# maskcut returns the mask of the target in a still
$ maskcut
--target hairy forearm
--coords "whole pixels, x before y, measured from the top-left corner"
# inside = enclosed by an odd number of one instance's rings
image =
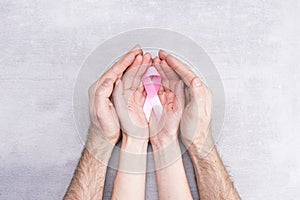
[[[95,200],[102,199],[103,192],[106,173],[107,167],[108,162],[113,149],[114,145],[108,142],[105,138],[101,137],[95,133],[90,132],[85,149],[83,150],[82,155],[79,162],[74,174],[73,178],[67,191],[64,198],[66,200]]]
[[[104,184],[107,166],[101,162],[91,155],[87,149],[84,149],[80,160],[76,170],[73,178],[66,194],[64,198],[66,200],[85,200],[83,199],[91,200],[102,199]]]
[[[180,146],[177,138],[174,141],[167,145],[163,147],[159,145],[152,145],[153,150],[154,154],[154,159],[156,171],[159,199],[185,199],[187,200],[192,198],[187,179],[182,160]]]
[[[139,200],[145,198],[145,189],[146,175],[145,177],[146,170],[147,154],[148,140],[134,138],[128,137],[123,135],[120,157],[119,166],[114,185],[112,197],[113,200],[119,199],[123,199],[125,200],[129,199],[133,200],[135,199]]]
[[[226,170],[222,162],[214,145],[211,145],[208,151],[204,153],[198,146],[192,143],[188,150],[190,154],[194,167],[196,175],[198,187],[199,192],[201,200],[211,199],[228,200],[228,199],[232,200],[236,200],[240,199],[239,195],[234,187],[229,175]]]

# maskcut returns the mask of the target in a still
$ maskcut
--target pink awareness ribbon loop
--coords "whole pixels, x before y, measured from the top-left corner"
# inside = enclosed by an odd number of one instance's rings
[[[143,108],[146,117],[148,121],[149,121],[152,109],[153,109],[154,112],[158,121],[160,120],[162,114],[163,108],[163,107],[158,96],[158,92],[161,84],[161,77],[155,67],[152,66],[147,69],[146,73],[143,78],[143,84],[147,95]]]

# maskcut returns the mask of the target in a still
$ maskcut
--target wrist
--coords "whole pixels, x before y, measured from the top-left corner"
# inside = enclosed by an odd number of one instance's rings
[[[191,157],[204,158],[208,156],[211,153],[216,150],[215,147],[215,145],[211,134],[209,132],[204,139],[195,138],[192,142],[191,141],[187,147],[186,145],[186,147],[188,151],[191,156]]]
[[[118,170],[121,171],[132,173],[145,173],[147,164],[147,155],[148,139],[142,138],[136,138],[123,133],[121,149],[120,150],[120,158],[119,163]]]
[[[166,145],[164,146],[156,146],[152,145],[154,161],[155,161],[155,166],[156,170],[164,168],[171,165],[179,159],[181,159],[181,156],[182,154],[178,138],[176,139],[175,139]]]
[[[88,152],[96,159],[105,164],[107,164],[109,160],[115,144],[111,143],[106,137],[101,134],[93,132],[94,131],[89,131],[89,132],[85,147]]]
[[[121,149],[131,153],[147,153],[148,142],[149,142],[148,138],[138,138],[127,135],[129,134],[124,133],[122,139],[122,144]]]
[[[154,135],[150,136],[150,142],[154,151],[157,150],[161,149],[169,145],[174,142],[174,143],[178,143],[178,136],[177,131],[173,133],[172,133],[165,131],[160,131],[160,132]]]

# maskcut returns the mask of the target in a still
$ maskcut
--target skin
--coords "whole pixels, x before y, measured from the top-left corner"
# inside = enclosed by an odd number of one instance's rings
[[[178,139],[178,130],[180,121],[184,107],[184,100],[185,102],[184,94],[183,83],[174,71],[169,67],[165,61],[161,62],[160,58],[154,58],[154,65],[162,78],[162,84],[159,90],[159,97],[163,107],[163,111],[160,121],[157,120],[153,112],[151,113],[149,125],[150,131],[150,140],[152,145],[155,164],[159,199],[192,199],[192,197],[187,180],[181,156],[181,152]]]
[[[211,122],[212,100],[212,96],[209,89],[193,71],[186,65],[173,56],[160,49],[159,54],[160,59],[165,61],[182,79],[188,88],[186,94],[187,100],[185,109],[184,109],[180,123],[181,138],[191,157],[194,167],[196,175],[198,188],[201,200],[210,199],[230,199],[234,200],[240,198],[219,156],[213,141],[211,133]]]
[[[102,199],[107,164],[114,146],[120,138],[120,127],[122,131],[122,147],[118,172],[115,181],[112,199],[145,199],[145,177],[147,146],[149,138],[153,148],[155,165],[157,172],[157,180],[160,199],[192,199],[182,162],[178,139],[178,130],[180,125],[181,139],[191,155],[194,166],[201,199],[240,199],[218,154],[211,135],[211,111],[212,103],[210,90],[189,68],[174,57],[163,51],[159,51],[159,58],[154,58],[154,64],[162,77],[162,86],[159,91],[159,97],[164,109],[161,119],[157,121],[155,115],[151,112],[150,123],[147,122],[142,109],[146,96],[141,80],[145,71],[152,61],[149,54],[142,55],[141,46],[136,46],[123,57],[96,82],[89,89],[91,123],[87,143],[64,199]],[[115,108],[110,100],[113,91]],[[184,94],[183,84],[179,77],[183,80],[187,88]]]
[[[122,79],[117,81],[116,87],[113,94],[115,106],[119,117],[122,131],[122,144],[120,156],[119,168],[115,180],[112,199],[123,199],[125,200],[130,199],[134,200],[135,199],[139,200],[145,198],[145,187],[147,151],[149,136],[148,123],[144,114],[143,107],[146,97],[143,85],[141,84],[143,75],[152,62],[151,55],[147,52],[144,56],[138,55],[132,65],[127,70]]]
[[[101,77],[89,88],[90,110],[90,125],[88,137],[85,148],[83,151],[82,155],[69,187],[64,197],[65,200],[88,199],[88,200],[95,199],[102,199],[107,164],[114,146],[120,138],[120,127],[117,114],[115,109],[109,98],[110,98],[113,88],[114,83],[121,77],[123,73],[134,61],[137,55],[141,55],[142,53],[141,47],[137,45],[117,62]]]

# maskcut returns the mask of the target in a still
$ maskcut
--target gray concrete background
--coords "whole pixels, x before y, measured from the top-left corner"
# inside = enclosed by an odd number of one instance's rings
[[[160,1],[61,1],[57,3],[53,1],[17,1],[0,0],[0,7],[0,137],[0,199],[61,199],[69,183],[83,147],[76,136],[72,113],[72,94],[77,72],[86,56],[103,41],[121,32],[136,28],[151,27],[167,28],[184,34],[193,39],[204,48],[215,64],[223,80],[226,97],[226,116],[222,136],[218,143],[218,148],[225,164],[231,175],[239,192],[243,199],[300,199],[300,159],[298,155],[300,139],[299,131],[300,127],[300,85],[297,81],[300,77],[298,60],[300,56],[300,5],[299,1],[272,1],[268,0],[238,1]],[[155,186],[149,186],[148,191],[149,199],[156,199]],[[153,176],[149,176],[148,181],[154,184],[155,180]],[[110,183],[113,177],[109,175]]]

